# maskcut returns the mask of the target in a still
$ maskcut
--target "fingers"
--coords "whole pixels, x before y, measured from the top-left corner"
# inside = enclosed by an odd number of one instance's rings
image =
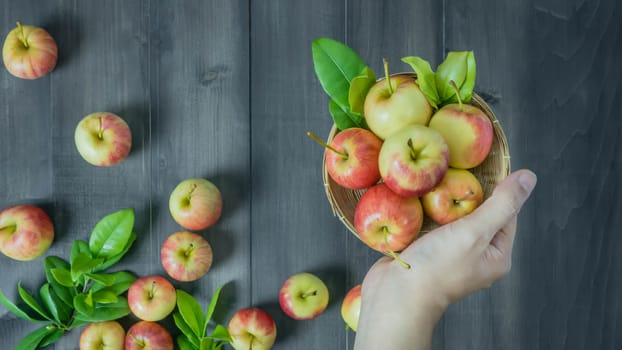
[[[525,202],[531,193],[537,181],[536,175],[532,172],[528,170],[520,170],[513,173],[497,186],[491,197],[486,200],[482,205],[469,215],[455,222],[455,225],[461,227],[460,231],[466,230],[482,236],[490,242],[496,233],[506,226],[518,213]]]
[[[515,216],[510,222],[495,234],[490,242],[490,244],[499,250],[506,257],[511,255],[514,240],[516,231],[516,224],[517,220]]]

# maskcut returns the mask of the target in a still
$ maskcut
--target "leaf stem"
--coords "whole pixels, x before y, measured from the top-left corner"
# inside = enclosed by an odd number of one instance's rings
[[[383,58],[383,62],[385,75],[385,79],[387,82],[388,87],[390,95],[391,95],[394,93],[393,86],[392,88],[389,72],[388,62],[387,58]]]
[[[384,241],[387,250],[386,252],[397,261],[400,265],[406,269],[410,269],[411,267],[409,264],[402,260],[399,256],[390,246],[388,240],[388,236],[389,234],[387,226],[383,227]]]
[[[20,39],[21,41],[27,50],[29,47],[29,45],[25,37],[22,24],[20,21],[17,21],[17,26],[19,33]]]
[[[454,80],[450,80],[450,82],[449,82],[451,86],[455,92],[458,100],[459,106],[460,111],[463,111],[463,104],[459,89],[458,88]]]
[[[307,135],[308,136],[324,147],[335,153],[344,159],[348,159],[348,154],[339,151],[334,148],[326,143],[318,137],[312,132],[308,130]]]

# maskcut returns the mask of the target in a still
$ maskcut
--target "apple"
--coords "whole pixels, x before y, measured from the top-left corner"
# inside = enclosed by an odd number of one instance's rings
[[[327,287],[321,279],[314,275],[309,273],[300,273],[291,276],[285,281],[280,290],[279,297],[279,302],[282,310],[290,317],[297,320],[306,320],[315,318],[325,310],[329,301],[329,292]]]
[[[234,314],[227,327],[232,339],[231,346],[236,350],[269,350],[275,342],[277,332],[275,323],[271,316],[259,308],[246,308],[238,311]]]
[[[459,92],[455,86],[459,103],[457,104],[449,104],[443,107],[435,113],[430,122],[429,127],[437,131],[443,136],[447,143],[449,148],[449,166],[462,169],[468,169],[476,167],[484,161],[490,151],[493,141],[494,133],[491,121],[482,110],[475,106],[462,103]]]
[[[134,315],[142,320],[149,321],[158,321],[163,319],[173,311],[176,305],[176,291],[172,284],[164,278],[159,276],[147,276],[138,279],[132,283],[128,291],[128,304],[130,309]]]
[[[329,175],[335,182],[343,187],[350,189],[364,189],[378,182],[380,178],[378,166],[378,156],[382,145],[382,141],[370,131],[360,128],[351,128],[339,132],[333,139],[329,146],[316,136],[309,132],[308,135],[328,149],[325,155],[325,162],[327,171]]]
[[[423,224],[423,212],[419,197],[402,197],[394,192],[385,184],[379,184],[370,188],[362,195],[355,208],[354,225],[361,240],[371,248],[390,255],[406,268],[410,268],[408,264],[402,261],[396,253],[404,249],[417,238]]]
[[[474,211],[483,201],[483,190],[479,181],[469,170],[449,168],[445,176],[439,185],[421,198],[424,211],[432,220],[441,225],[449,223]]]
[[[346,295],[342,303],[341,310],[341,314],[343,319],[349,328],[356,332],[358,327],[359,316],[361,307],[361,295],[362,285],[360,284],[352,288]]]
[[[0,251],[10,258],[21,261],[26,261],[35,259],[45,253],[51,245],[54,238],[54,227],[48,215],[41,208],[31,205],[17,205],[3,209],[0,213]]]
[[[207,228],[217,222],[220,217],[222,209],[222,195],[218,188],[208,180],[199,178],[191,178],[183,181],[176,186],[170,195],[169,204],[169,210],[174,220],[183,227],[190,230],[201,230]]]
[[[410,74],[400,74],[389,76],[388,71],[388,64],[385,58],[384,62],[385,70],[385,78],[378,81],[371,87],[366,96],[364,103],[364,113],[365,119],[371,131],[384,140],[409,124],[427,125],[433,112],[432,107],[418,85],[415,76]]]
[[[55,67],[57,62],[58,52],[56,42],[48,32],[41,28],[29,25],[23,25],[18,20],[17,27],[10,31],[5,40],[2,53],[5,66],[9,73],[16,77],[31,80],[41,77],[51,72]]]
[[[419,197],[433,189],[442,179],[448,167],[449,151],[447,144],[440,133],[427,127],[419,125],[409,125],[393,135],[384,142],[379,155],[379,168],[382,178],[388,187],[399,195],[406,197]]]
[[[111,166],[117,164],[126,158],[130,152],[132,141],[132,137],[130,129],[126,122],[121,118],[114,114],[106,112],[98,112],[87,115],[79,122],[75,130],[74,138],[77,149],[82,158],[94,166]]]
[[[117,321],[107,321],[105,322],[98,322],[89,324],[81,333],[79,344],[81,350],[124,350],[125,340],[125,332],[122,326]]]
[[[154,322],[144,321],[140,321],[132,326],[128,331],[125,340],[125,350],[173,350],[173,340],[168,330],[159,324]]]
[[[174,233],[167,238],[163,244],[161,250],[161,261],[164,268],[170,277],[178,281],[193,281],[197,280],[206,274],[209,270],[212,264],[213,255],[211,246],[203,237],[197,234],[185,231]]]

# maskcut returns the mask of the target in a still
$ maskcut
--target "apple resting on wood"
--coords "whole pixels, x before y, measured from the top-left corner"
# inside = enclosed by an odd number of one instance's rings
[[[173,350],[173,340],[168,330],[159,324],[154,322],[140,321],[132,326],[128,331],[125,338],[125,350]]]
[[[43,29],[35,26],[27,25],[23,25],[18,20],[16,28],[9,32],[5,40],[2,51],[4,64],[9,73],[19,78],[28,79],[32,80],[43,76],[51,72],[56,67],[58,51],[56,43],[50,34]]]
[[[279,297],[279,302],[282,310],[290,317],[297,320],[307,320],[312,319],[320,315],[327,307],[329,300],[329,292],[327,287],[321,279],[314,275],[309,273],[300,273],[291,276],[285,281],[280,290]]]
[[[98,322],[89,324],[82,332],[80,338],[80,350],[124,350],[125,340],[125,332],[122,326],[117,321],[107,321],[105,322]]]
[[[54,227],[48,215],[41,209],[32,205],[18,205],[6,208],[0,212],[0,251],[5,255],[13,259],[23,261],[32,260],[40,256],[47,251],[51,245],[54,238]]]
[[[161,261],[164,268],[170,277],[178,281],[188,282],[197,280],[205,275],[209,270],[212,264],[213,254],[210,244],[201,236],[190,232],[184,231],[174,233],[167,238],[163,244],[161,250]]]
[[[76,146],[83,159],[95,166],[111,166],[119,163],[127,157],[130,151],[132,142],[132,136],[129,127],[125,121],[117,115],[106,112],[96,112],[88,115],[81,120],[76,128],[74,136]]]
[[[346,295],[342,303],[341,310],[341,314],[343,319],[349,328],[356,332],[358,327],[359,318],[361,306],[361,297],[362,285],[360,284],[352,288]]]
[[[176,186],[172,192],[169,199],[169,210],[174,220],[183,227],[190,230],[203,230],[215,224],[220,219],[222,208],[222,195],[218,188],[211,182],[205,179],[197,178],[191,178],[183,181]]]
[[[128,291],[128,304],[130,309],[134,315],[142,320],[149,321],[158,321],[163,319],[173,311],[176,305],[176,291],[172,284],[164,278],[159,276],[147,276],[138,279],[132,283]]]
[[[483,190],[481,185],[477,178],[468,170],[449,168],[441,183],[433,190],[422,197],[422,203],[424,211],[432,220],[441,225],[449,223],[474,211],[483,201]]]
[[[269,350],[274,343],[277,335],[276,324],[270,315],[258,308],[246,308],[236,312],[228,324],[228,330],[232,339],[231,346],[236,350]]]

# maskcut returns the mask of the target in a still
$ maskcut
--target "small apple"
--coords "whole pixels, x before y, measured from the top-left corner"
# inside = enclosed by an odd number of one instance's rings
[[[423,224],[423,212],[419,197],[402,197],[394,192],[385,184],[378,184],[367,190],[360,198],[355,209],[354,224],[360,238],[363,242],[373,249],[391,255],[404,267],[409,268],[408,264],[402,261],[396,253],[404,249],[417,238]]]
[[[432,190],[442,179],[448,167],[449,151],[447,144],[440,133],[427,127],[419,125],[409,125],[391,136],[384,143],[379,154],[379,169],[384,182],[392,190],[403,197],[418,197]]]
[[[463,104],[458,91],[457,92],[459,104],[449,104],[443,107],[435,113],[430,122],[429,127],[437,131],[443,136],[447,143],[449,148],[449,166],[462,169],[468,169],[476,167],[484,161],[490,151],[493,142],[494,132],[490,119],[486,116],[482,110],[475,106],[467,104]]]
[[[393,134],[408,125],[412,124],[427,125],[434,110],[417,84],[415,75],[401,74],[389,76],[388,71],[388,64],[385,58],[384,62],[385,70],[385,78],[375,83],[368,92],[364,104],[364,113],[365,119],[370,129],[381,139],[385,140]]]
[[[213,255],[211,246],[203,237],[197,234],[185,231],[174,233],[167,238],[163,244],[161,250],[161,261],[164,268],[171,278],[176,280],[185,282],[198,280],[208,272],[212,264]]]
[[[176,186],[170,195],[169,204],[169,209],[174,220],[183,227],[190,230],[202,230],[216,223],[220,217],[222,209],[222,195],[218,188],[208,180],[199,178],[191,178],[183,181]]]
[[[74,138],[77,149],[82,158],[94,166],[111,166],[120,162],[126,158],[130,152],[132,141],[131,132],[126,122],[118,116],[114,114],[106,112],[98,112],[87,115],[80,121],[75,130]]]
[[[233,341],[229,344],[236,350],[269,350],[274,343],[277,335],[276,324],[270,315],[258,308],[246,308],[236,312],[228,324],[228,330]]]
[[[32,260],[40,256],[48,250],[54,238],[54,227],[48,215],[41,209],[32,205],[19,205],[6,208],[0,212],[0,251],[5,255],[13,259],[23,261]]]
[[[17,27],[10,31],[5,40],[2,53],[5,66],[9,73],[16,77],[31,80],[41,77],[51,72],[55,67],[57,62],[58,52],[56,42],[48,32],[41,28],[29,25],[23,25],[18,20]]]
[[[290,317],[297,320],[306,320],[315,318],[325,310],[329,301],[329,292],[327,287],[321,279],[314,275],[309,273],[300,273],[291,276],[285,281],[280,290],[279,297],[279,302],[282,310]]]
[[[159,276],[147,276],[138,279],[132,283],[128,291],[128,304],[130,309],[134,315],[142,320],[149,321],[158,321],[163,319],[173,311],[176,305],[176,291],[172,284],[164,278]]]
[[[343,319],[349,328],[356,332],[358,327],[359,316],[361,307],[361,295],[362,285],[360,284],[352,288],[346,295],[342,303],[341,310],[341,314]]]
[[[451,222],[470,213],[478,207],[483,201],[483,190],[479,181],[469,170],[449,168],[445,176],[439,185],[434,189],[426,194],[421,198],[424,211],[432,220],[441,225]]]
[[[144,321],[140,321],[132,326],[128,331],[125,338],[125,350],[173,350],[173,340],[168,330],[159,324],[154,322]]]
[[[117,321],[107,321],[105,322],[98,322],[89,324],[82,332],[80,338],[80,350],[124,350],[125,340],[125,332],[122,326]]]
[[[360,128],[351,128],[339,132],[333,139],[329,146],[316,136],[309,132],[308,135],[328,149],[325,156],[326,169],[332,179],[341,186],[350,189],[364,189],[378,182],[380,175],[378,167],[378,156],[382,145],[382,141],[370,131]]]

